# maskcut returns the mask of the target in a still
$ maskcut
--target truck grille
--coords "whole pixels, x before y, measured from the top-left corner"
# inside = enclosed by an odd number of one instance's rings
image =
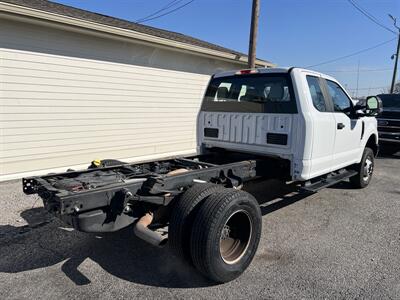
[[[378,129],[379,132],[389,132],[400,133],[400,127],[394,127],[390,126],[386,127],[387,126],[379,126]]]
[[[378,118],[378,126],[393,126],[400,127],[400,118],[399,120],[395,119]]]
[[[378,131],[382,133],[384,132],[391,133],[400,133],[400,118],[399,120],[395,119],[383,118],[378,118]]]

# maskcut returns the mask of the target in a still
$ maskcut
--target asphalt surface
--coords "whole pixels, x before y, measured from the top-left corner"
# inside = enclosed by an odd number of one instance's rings
[[[256,257],[246,272],[236,280],[222,285],[215,285],[202,277],[192,268],[182,263],[171,255],[168,250],[155,248],[136,238],[130,228],[116,233],[99,236],[73,231],[44,212],[41,201],[36,196],[25,196],[21,191],[20,181],[0,183],[0,299],[42,299],[73,298],[88,299],[127,298],[154,299],[161,298],[232,299],[345,298],[400,299],[400,156],[377,159],[374,177],[369,187],[362,190],[354,190],[345,182],[309,196],[300,196],[293,192],[293,186],[286,186],[274,181],[259,182],[248,187],[262,205],[263,219],[262,237]]]

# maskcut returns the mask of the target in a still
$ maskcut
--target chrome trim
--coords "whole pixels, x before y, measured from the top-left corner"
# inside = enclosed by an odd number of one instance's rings
[[[400,128],[400,126],[393,126],[379,125],[378,123],[378,131],[380,127],[385,128]]]
[[[379,131],[378,129],[378,134],[381,135],[385,135],[385,134],[393,136],[400,136],[400,132],[391,132]]]
[[[379,120],[386,121],[396,121],[400,122],[400,119],[390,119],[377,117],[376,119],[379,121]]]
[[[400,139],[398,140],[394,139],[380,138],[379,137],[379,142],[387,142],[396,143],[400,143]]]

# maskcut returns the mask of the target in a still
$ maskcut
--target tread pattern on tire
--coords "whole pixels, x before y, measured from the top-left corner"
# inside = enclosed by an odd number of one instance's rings
[[[188,189],[181,197],[174,206],[171,216],[169,226],[169,241],[170,247],[176,256],[183,258],[190,262],[191,261],[190,248],[190,238],[192,226],[195,216],[196,210],[200,203],[212,194],[213,194],[224,189],[224,187],[215,184],[207,183],[202,184],[197,184]]]
[[[245,202],[256,201],[253,196],[245,192],[232,189],[226,189],[209,197],[200,208],[193,225],[191,244],[191,253],[193,262],[196,268],[207,277],[220,282],[225,282],[226,280],[219,278],[219,274],[214,274],[211,260],[206,250],[208,246],[211,242],[211,238],[208,232],[215,230],[218,225],[220,216],[222,215],[225,209],[235,198],[240,197]],[[256,237],[256,245],[258,245],[261,233],[261,229],[260,232]],[[257,203],[258,213],[261,221],[261,212]],[[254,253],[257,250],[253,249]]]
[[[374,155],[373,150],[370,148],[366,147],[364,150],[362,158],[360,163],[356,165],[355,169],[358,173],[352,177],[349,178],[350,183],[356,188],[362,188],[366,187],[369,183],[371,179],[371,177],[369,180],[367,184],[366,185],[363,181],[363,175],[362,175],[364,164],[365,159],[369,153],[372,157],[373,159]]]

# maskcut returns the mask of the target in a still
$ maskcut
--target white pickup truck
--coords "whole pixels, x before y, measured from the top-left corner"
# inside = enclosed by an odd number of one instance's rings
[[[377,120],[366,113],[357,111],[345,90],[334,78],[312,71],[296,68],[290,69],[258,69],[224,73],[215,75],[209,84],[198,120],[198,137],[199,147],[208,148],[216,147],[243,152],[247,152],[279,157],[290,161],[290,178],[295,181],[306,181],[316,177],[360,162],[368,147],[375,155],[378,150]],[[367,185],[370,180],[358,182],[359,187]],[[375,97],[369,101],[377,101]]]
[[[115,231],[131,225],[137,236],[154,245],[161,246],[168,244],[175,254],[193,265],[205,276],[217,282],[226,282],[239,276],[252,261],[260,240],[262,223],[260,208],[256,198],[241,189],[248,181],[256,178],[271,177],[298,183],[299,191],[312,193],[346,179],[358,188],[366,187],[370,182],[374,166],[374,158],[378,151],[378,139],[376,115],[381,111],[381,103],[377,97],[368,97],[365,106],[355,106],[342,86],[333,78],[313,71],[296,68],[276,68],[243,70],[213,75],[210,81],[198,117],[198,156],[178,158],[132,164],[112,160],[94,161],[88,169],[23,179],[23,189],[26,194],[38,194],[42,198],[46,209],[77,230],[88,232],[104,232]]]

